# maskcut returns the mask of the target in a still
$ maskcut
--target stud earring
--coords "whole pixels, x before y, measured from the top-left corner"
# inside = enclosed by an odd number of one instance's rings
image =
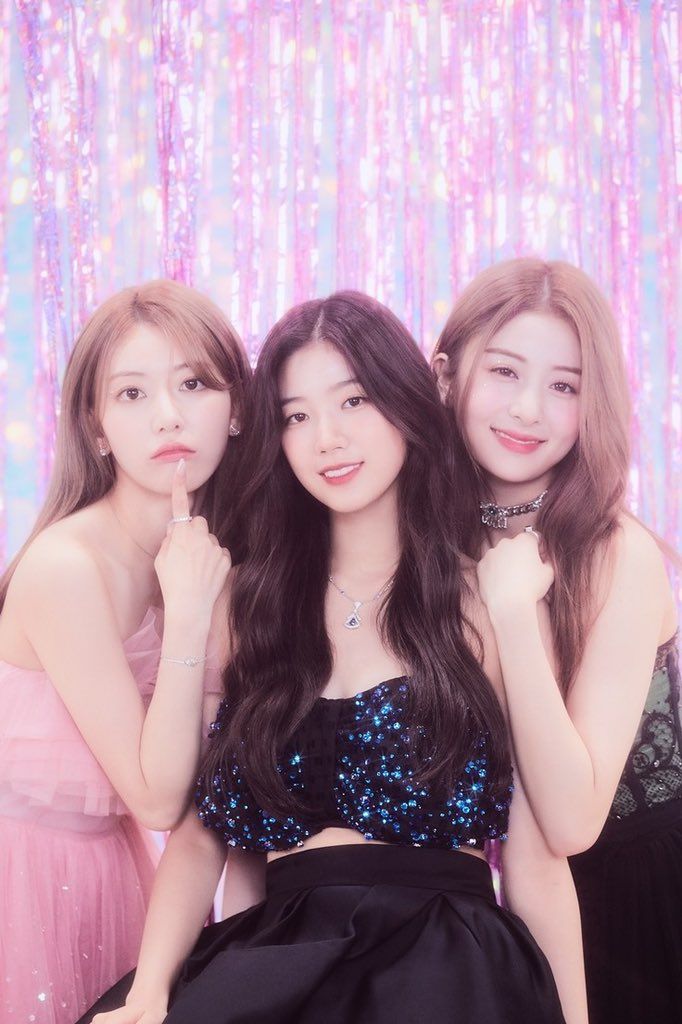
[[[234,424],[230,424],[229,429],[229,437],[236,437],[240,435],[240,429],[236,426]]]
[[[111,453],[111,449],[105,439],[100,437],[101,438],[97,438],[97,443],[99,452],[102,457],[105,457]]]

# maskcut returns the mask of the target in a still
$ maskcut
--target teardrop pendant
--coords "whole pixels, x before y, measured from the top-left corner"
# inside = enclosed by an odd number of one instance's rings
[[[349,629],[354,630],[359,628],[361,624],[361,620],[358,612],[363,602],[354,602],[354,607],[353,611],[345,621],[344,626]]]

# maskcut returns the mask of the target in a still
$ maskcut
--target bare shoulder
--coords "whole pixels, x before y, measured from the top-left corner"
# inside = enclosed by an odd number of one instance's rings
[[[626,559],[636,564],[648,564],[663,569],[664,565],[663,553],[653,534],[638,520],[634,516],[624,513],[619,517],[618,528],[614,540],[618,557]]]
[[[661,640],[674,631],[677,616],[674,597],[666,569],[664,555],[654,535],[631,514],[624,512],[619,518],[617,526],[608,545],[596,561],[593,576],[594,592],[597,598],[594,609],[595,620],[608,605],[629,603],[634,607],[649,608],[658,620]]]
[[[16,569],[11,582],[9,598],[21,602],[24,596],[34,602],[41,596],[52,595],[56,601],[68,600],[69,596],[78,593],[100,592],[104,584],[96,551],[88,541],[87,532],[70,518],[48,526],[37,536],[26,550]]]
[[[610,582],[610,576],[616,585],[639,586],[657,594],[662,600],[671,596],[671,590],[667,575],[663,553],[654,536],[635,518],[624,513],[620,518],[610,546],[610,550],[607,557],[601,560],[599,567],[602,587]]]

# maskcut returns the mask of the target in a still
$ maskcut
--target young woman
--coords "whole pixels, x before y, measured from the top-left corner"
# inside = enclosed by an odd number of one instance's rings
[[[497,641],[519,769],[534,813],[556,854],[591,850],[571,860],[582,913],[591,1024],[678,1020],[682,1005],[682,740],[679,713],[679,670],[675,646],[676,610],[658,544],[625,506],[629,455],[629,404],[624,364],[615,323],[603,295],[583,272],[565,263],[519,258],[482,272],[461,295],[438,342],[434,363],[441,389],[465,442],[459,458],[469,477],[462,494],[469,501],[467,551],[479,560],[478,578]]]
[[[389,1021],[563,1022],[550,960],[570,1024],[586,1021],[577,906],[567,863],[550,854],[517,782],[511,799],[511,769],[498,666],[488,627],[459,556],[445,417],[433,379],[417,345],[386,307],[354,292],[344,292],[294,308],[273,328],[263,347],[255,376],[254,416],[260,429],[247,450],[249,553],[234,582],[231,619],[236,645],[225,675],[226,689],[197,791],[199,818],[190,813],[171,837],[157,877],[135,981],[124,1008],[94,1017],[98,1024],[262,1021],[378,1024]],[[209,908],[227,848],[241,850],[239,886],[228,879],[234,916],[206,929],[185,965]],[[482,845],[493,837],[505,838],[505,857],[508,904],[519,916],[496,905]]]
[[[226,448],[228,435],[237,433],[251,371],[238,338],[212,302],[178,283],[158,281],[118,293],[97,310],[78,338],[65,374],[55,467],[49,495],[30,538],[1,580],[0,657],[0,1003],[2,1019],[68,1024],[135,961],[151,884],[153,857],[134,819],[151,828],[168,829],[182,816],[199,759],[204,688],[214,695],[205,715],[215,712],[221,671],[207,648],[214,605],[220,602],[230,564],[228,517],[216,518],[216,491],[228,505],[235,454]]]

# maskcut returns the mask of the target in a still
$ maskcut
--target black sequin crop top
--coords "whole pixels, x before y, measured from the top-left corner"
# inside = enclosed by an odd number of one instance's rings
[[[259,807],[244,781],[238,763],[224,763],[213,779],[213,795],[208,790],[206,778],[200,777],[195,798],[202,824],[216,831],[231,846],[253,851],[280,851],[302,845],[306,839],[328,827],[345,827],[359,831],[365,838],[399,844],[452,850],[462,846],[481,849],[487,839],[505,839],[512,788],[511,763],[502,780],[489,778],[485,735],[472,744],[471,756],[450,795],[437,798],[424,786],[413,782],[406,715],[408,680],[400,678],[389,680],[349,698],[319,699],[285,749],[277,767],[290,791],[300,796],[307,813],[278,819]],[[228,722],[229,702],[223,701],[212,729],[214,734]]]

